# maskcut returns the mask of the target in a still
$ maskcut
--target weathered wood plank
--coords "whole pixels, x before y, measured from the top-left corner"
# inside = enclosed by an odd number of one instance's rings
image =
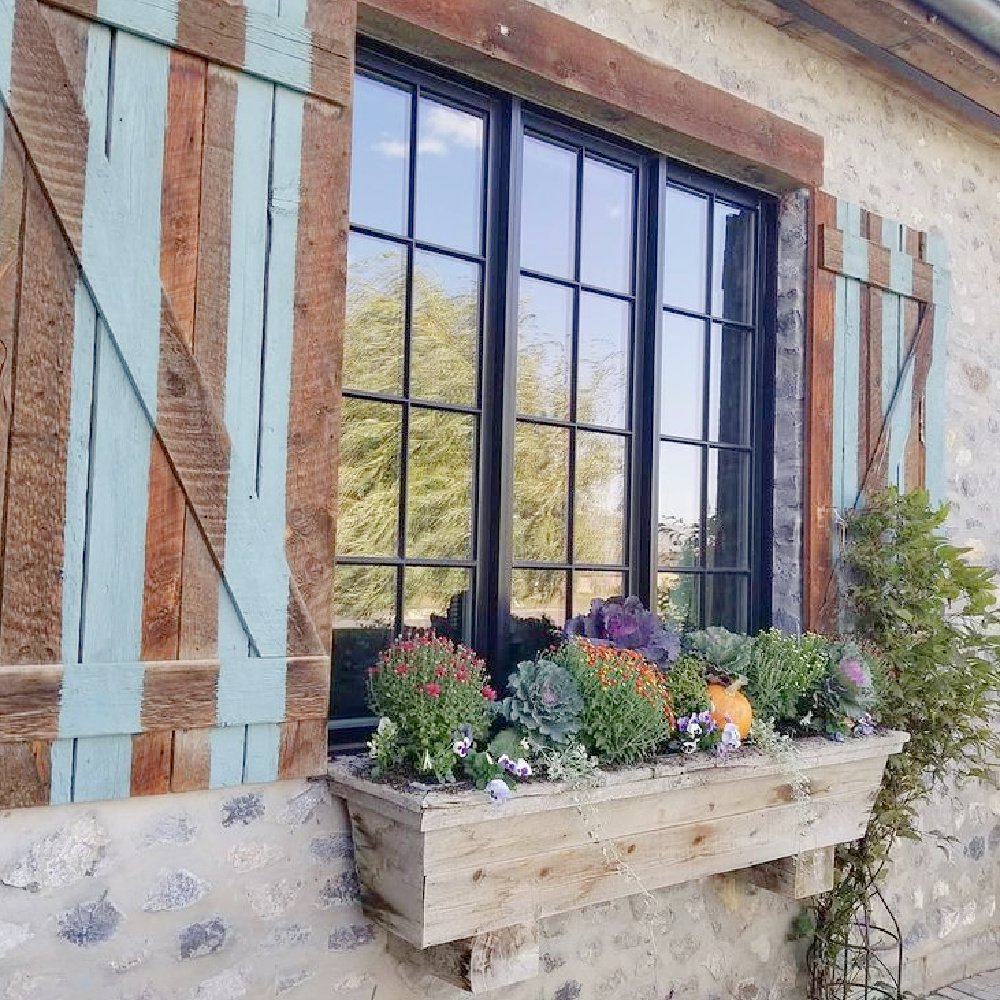
[[[171,792],[181,792],[201,790],[209,788],[211,759],[210,737],[211,729],[196,729],[194,730],[179,730],[174,733],[173,748],[173,762],[171,778]]]
[[[359,30],[489,82],[701,166],[777,190],[823,182],[823,143],[821,137],[722,91],[639,54],[623,45],[525,0],[487,0],[472,6],[458,0],[369,0],[358,5]]]
[[[346,105],[350,91],[350,64],[354,42],[343,21],[332,17],[324,23],[337,33],[324,37],[295,25],[290,20],[222,0],[180,0],[147,0],[142,4],[97,5],[92,0],[44,0],[48,4],[172,47],[210,61],[236,69],[329,102]],[[348,7],[344,0],[338,0],[336,7]]]
[[[2,159],[0,163],[0,513],[5,509],[6,501],[8,450],[12,423],[14,371],[17,347],[17,326],[21,276],[22,248],[26,189],[23,152],[5,113],[2,117],[3,133]],[[5,537],[5,518],[0,517],[0,591],[2,591]]]
[[[287,779],[317,776],[324,774],[326,769],[328,736],[326,719],[310,719],[308,720],[290,720],[282,724],[281,731],[278,770],[278,779]]]
[[[329,714],[330,660],[327,656],[289,658],[287,662],[285,697],[285,715],[289,720],[300,719],[327,719]]]
[[[161,731],[175,729],[198,729],[215,724],[218,676],[219,667],[217,662],[177,661],[146,665],[141,716],[142,729],[149,731]]]
[[[46,740],[20,743],[0,743],[0,810],[45,805],[49,804],[51,779],[50,745]]]
[[[193,347],[194,356],[207,389],[213,399],[224,400],[228,308],[234,129],[237,86],[235,76],[230,71],[208,66],[206,82],[201,180],[201,195]],[[219,571],[189,510],[185,529],[181,607],[180,657],[184,659],[214,657],[218,650]]]
[[[320,651],[330,652],[332,639],[333,563],[338,456],[336,430],[339,420],[342,343],[345,318],[347,215],[349,199],[351,116],[314,102],[305,103],[301,151],[300,211],[296,257],[292,371],[293,392],[288,422],[288,466],[286,488],[286,552],[292,576],[300,588],[301,600],[310,616],[316,637],[302,635],[299,621],[289,620],[289,652],[315,652],[312,643],[318,639]]]
[[[0,742],[54,739],[58,734],[59,711],[62,671],[60,666],[44,666],[27,669],[21,667],[0,665],[0,702],[3,706],[3,711],[0,715]]]
[[[862,281],[872,286],[923,302],[932,300],[933,266],[899,250],[894,250],[871,237],[867,238],[845,233],[835,225],[822,225],[819,237],[819,266],[829,272]],[[864,268],[858,268],[856,261],[866,260]]]
[[[393,956],[473,994],[482,993],[535,978],[539,973],[540,954],[537,923],[512,926],[421,950],[391,932],[387,948]]]
[[[814,266],[812,270],[812,320],[809,339],[808,376],[809,383],[807,425],[807,484],[809,520],[805,534],[806,624],[812,630],[830,629],[832,623],[823,615],[832,574],[832,539],[833,499],[832,495],[834,318],[836,305],[836,277],[820,265],[824,251],[823,235],[826,228],[834,228],[836,221],[836,200],[823,192],[816,192],[812,200]]]
[[[12,383],[12,425],[10,434],[2,606],[0,610],[0,663],[55,662],[61,658],[61,611],[64,520],[71,364],[77,271],[39,185],[33,178],[28,183],[15,373]]]
[[[835,849],[832,845],[752,867],[744,872],[745,876],[752,884],[791,899],[801,900],[832,890],[834,883],[834,857]]]
[[[42,5],[40,9],[49,29],[64,66],[67,77],[73,83],[78,103],[83,104],[83,83],[86,71],[87,41],[89,22],[81,17]]]
[[[159,794],[164,794],[170,790],[173,753],[173,733],[168,731],[137,734],[132,739],[131,776],[130,792],[132,796]]]
[[[77,250],[81,246],[83,223],[84,180],[89,128],[78,88],[67,75],[66,66],[36,0],[19,0],[12,12],[9,7],[0,11],[0,19],[14,18],[9,101],[9,107],[61,222]]]

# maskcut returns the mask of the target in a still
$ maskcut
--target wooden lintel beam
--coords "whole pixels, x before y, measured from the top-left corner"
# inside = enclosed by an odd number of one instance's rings
[[[827,846],[745,869],[745,876],[753,884],[791,899],[802,900],[832,890],[834,881],[834,846]]]

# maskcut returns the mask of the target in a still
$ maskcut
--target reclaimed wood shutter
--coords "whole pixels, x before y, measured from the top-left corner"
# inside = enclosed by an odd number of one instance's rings
[[[945,341],[948,307],[948,273],[945,246],[936,235],[912,229],[819,191],[812,206],[813,290],[808,386],[808,523],[806,535],[806,619],[809,629],[835,631],[839,612],[836,566],[840,541],[837,525],[844,511],[861,505],[866,494],[892,484],[903,491],[926,486],[934,500],[944,500]]]
[[[282,6],[275,0],[162,0],[141,4],[96,4],[91,0],[20,0],[0,6],[0,89],[3,129],[0,195],[0,456],[4,456],[0,566],[0,807],[90,800],[322,774],[326,759],[340,342],[343,325],[354,15],[352,0],[310,0]]]

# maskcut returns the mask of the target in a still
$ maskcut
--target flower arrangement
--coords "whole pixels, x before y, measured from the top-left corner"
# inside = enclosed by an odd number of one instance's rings
[[[500,711],[509,722],[526,730],[533,742],[540,746],[550,744],[565,744],[579,731],[584,703],[579,685],[571,673],[563,666],[551,659],[540,657],[536,660],[522,661],[508,680],[509,696],[499,703]]]
[[[587,614],[574,617],[566,625],[565,630],[567,637],[584,639],[593,645],[635,650],[642,658],[665,667],[681,654],[681,642],[678,634],[666,628],[656,614],[647,610],[637,596],[624,597],[614,597],[604,600],[595,597]]]
[[[604,764],[629,764],[649,756],[667,739],[675,722],[664,676],[637,651],[596,644],[579,639],[564,646],[554,654],[556,661],[566,668],[579,684],[584,704],[579,739],[586,749]]]
[[[431,773],[440,781],[453,781],[456,758],[454,733],[467,725],[471,740],[486,736],[490,726],[496,693],[488,682],[484,663],[470,648],[430,633],[397,639],[368,671],[369,702],[374,712],[390,723],[380,725],[369,751],[375,772],[380,773],[408,765],[419,773]]]

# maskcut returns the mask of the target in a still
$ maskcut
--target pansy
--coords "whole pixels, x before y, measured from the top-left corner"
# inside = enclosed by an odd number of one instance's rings
[[[684,754],[689,755],[695,753],[698,748],[698,739],[693,739],[685,740],[682,744],[682,750]]]
[[[487,783],[486,790],[492,800],[500,804],[506,802],[510,797],[511,793],[510,789],[502,779],[498,778],[494,778]]]
[[[531,767],[524,758],[519,758],[514,765],[514,774],[520,778],[526,778],[531,776],[532,772]]]
[[[854,727],[854,735],[860,737],[865,737],[874,735],[875,731],[875,723],[874,719],[870,713],[866,712],[857,721]]]
[[[501,754],[497,763],[501,768],[512,772],[514,767],[514,761],[506,754]]]

